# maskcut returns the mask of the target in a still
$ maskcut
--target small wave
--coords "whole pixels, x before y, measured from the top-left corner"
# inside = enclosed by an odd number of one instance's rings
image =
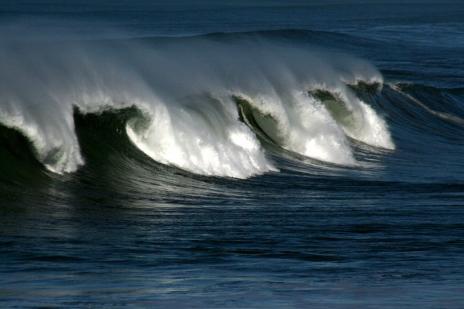
[[[429,113],[445,121],[460,125],[464,125],[464,118],[450,113],[441,111],[435,110],[424,103],[422,101],[407,93],[408,86],[405,84],[390,84],[389,86],[395,91],[406,97],[411,101],[415,103],[420,107],[425,110]],[[430,87],[421,87],[430,90],[436,94],[438,90],[434,88]],[[446,91],[452,92],[457,90],[454,89],[446,89]]]

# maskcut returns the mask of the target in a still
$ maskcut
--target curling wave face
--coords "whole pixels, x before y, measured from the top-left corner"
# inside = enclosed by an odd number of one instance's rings
[[[49,170],[56,173],[75,172],[84,162],[75,128],[73,113],[76,108],[83,114],[134,107],[140,111],[140,115],[126,122],[126,135],[136,147],[157,162],[177,167],[190,172],[204,175],[243,178],[277,170],[265,148],[264,139],[288,151],[324,162],[350,166],[359,165],[353,153],[351,140],[386,149],[395,148],[386,123],[367,103],[361,100],[349,86],[359,82],[382,85],[382,75],[367,62],[347,56],[279,43],[254,37],[225,40],[201,38],[148,42],[127,41],[111,42],[38,43],[3,42],[0,49],[0,121],[2,125],[17,130],[29,139],[38,160]]]

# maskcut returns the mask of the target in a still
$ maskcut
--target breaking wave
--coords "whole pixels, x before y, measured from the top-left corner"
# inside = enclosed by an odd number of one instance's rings
[[[382,91],[383,79],[378,70],[367,62],[353,57],[261,37],[224,35],[220,40],[210,36],[167,40],[76,42],[2,42],[0,48],[0,122],[4,130],[13,130],[27,138],[32,156],[49,171],[60,174],[74,172],[86,163],[77,133],[76,114],[99,114],[131,108],[138,111],[124,121],[123,130],[129,141],[150,158],[160,163],[201,175],[244,178],[279,170],[267,149],[268,144],[297,155],[313,159],[317,162],[347,166],[357,166],[363,163],[356,158],[353,143],[362,143],[373,147],[393,150],[395,146],[386,122],[370,103],[359,95],[359,85],[373,88],[375,92]],[[113,142],[102,139],[101,144]]]

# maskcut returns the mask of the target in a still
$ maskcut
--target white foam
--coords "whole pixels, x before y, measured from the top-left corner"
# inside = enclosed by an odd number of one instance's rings
[[[345,165],[355,165],[355,160],[343,131],[323,105],[319,104],[304,93],[300,93],[295,95],[296,105],[294,122],[298,124],[297,129],[292,130],[288,144],[291,149],[296,149],[301,153],[307,156],[324,161]]]
[[[237,121],[218,127],[213,126],[202,118],[192,114],[177,111],[171,112],[164,105],[158,105],[156,109],[152,111],[150,124],[145,128],[138,131],[133,124],[129,123],[126,128],[128,135],[133,143],[146,154],[158,162],[175,166],[194,173],[213,176],[224,176],[238,178],[245,178],[277,169],[266,159],[262,148],[254,134],[243,124]]]

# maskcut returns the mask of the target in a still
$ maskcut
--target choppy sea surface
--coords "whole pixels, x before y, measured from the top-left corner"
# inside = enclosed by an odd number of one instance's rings
[[[403,3],[380,1],[291,1],[287,3],[234,1],[226,3],[180,1],[169,3],[142,1],[72,1],[7,1],[0,10],[0,307],[114,307],[217,308],[464,308],[464,4],[460,1],[407,1]]]

